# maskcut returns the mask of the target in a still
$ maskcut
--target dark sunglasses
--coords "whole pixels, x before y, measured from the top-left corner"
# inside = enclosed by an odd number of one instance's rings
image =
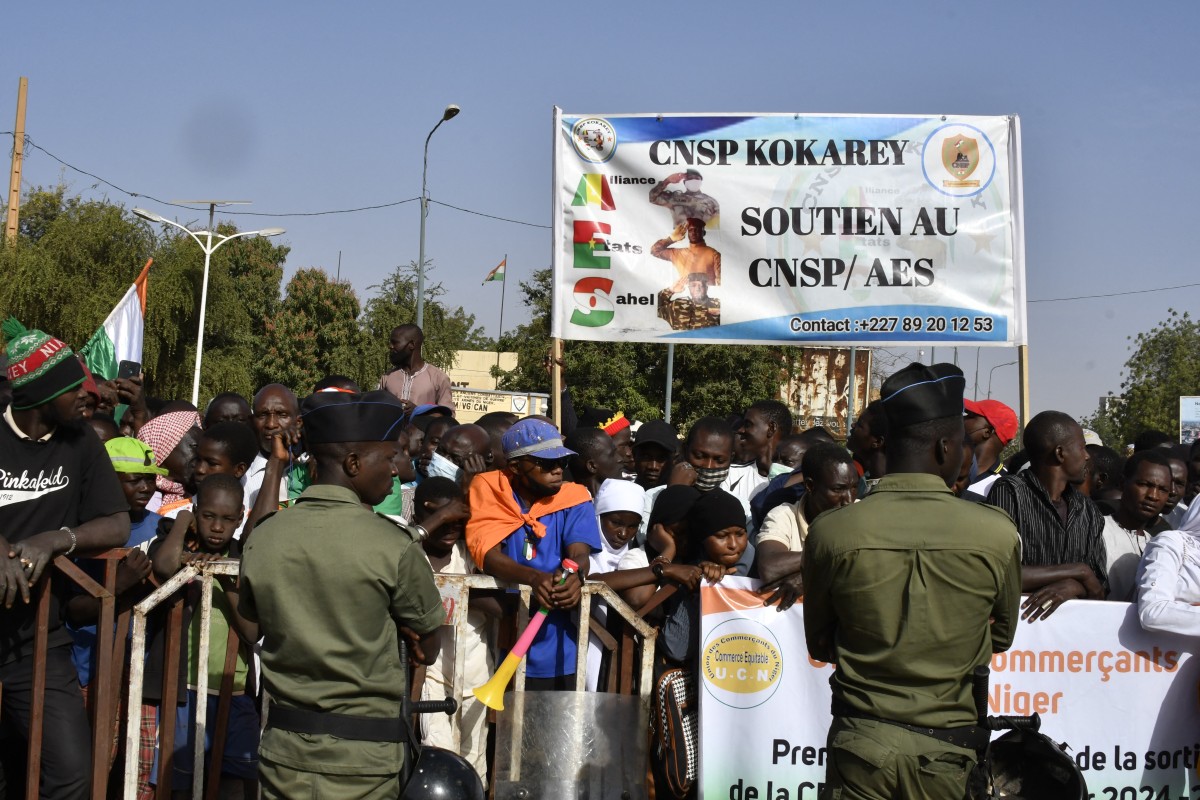
[[[557,469],[561,469],[567,466],[569,459],[565,457],[554,459],[549,459],[532,456],[527,456],[524,460],[530,463],[543,472],[551,472]]]

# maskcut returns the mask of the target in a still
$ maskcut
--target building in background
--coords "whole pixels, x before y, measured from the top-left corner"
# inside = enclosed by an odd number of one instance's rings
[[[787,356],[786,381],[781,388],[781,398],[791,407],[794,417],[794,426],[798,431],[818,426],[826,428],[835,438],[844,439],[847,435],[847,416],[850,378],[850,348],[796,348]],[[856,352],[854,383],[856,419],[871,399],[871,374],[872,358],[870,348],[858,348]]]
[[[548,394],[538,393],[501,391],[496,389],[497,381],[491,371],[497,366],[497,353],[489,351],[457,351],[453,368],[448,371],[452,386],[452,393],[455,418],[461,423],[474,422],[487,413],[501,411],[514,413],[522,417],[531,414],[548,414]],[[499,368],[502,372],[517,369],[517,353],[504,352],[499,354]]]

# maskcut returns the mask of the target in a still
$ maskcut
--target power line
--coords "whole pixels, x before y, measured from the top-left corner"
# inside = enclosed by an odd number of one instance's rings
[[[1175,286],[1101,294],[1040,299],[1035,300],[1031,299],[1026,301],[1029,303],[1062,302],[1090,299],[1118,297],[1131,295],[1169,291],[1200,286],[1200,282],[1194,282]]]
[[[510,223],[523,225],[531,227],[549,229],[553,226],[528,222],[497,216],[471,210],[459,207],[443,202],[430,199],[429,202],[435,204],[445,206],[452,209],[471,214]]]
[[[26,144],[40,151],[58,163],[74,171],[92,178],[105,185],[132,198],[144,198],[163,205],[202,213],[206,209],[165,201],[148,194],[135,192],[126,189],[100,176],[71,164],[38,144],[26,134],[25,139]],[[418,200],[418,196],[407,199],[378,204],[352,208],[310,212],[278,212],[222,211],[222,216],[289,217],[299,217],[343,214],[394,207]]]

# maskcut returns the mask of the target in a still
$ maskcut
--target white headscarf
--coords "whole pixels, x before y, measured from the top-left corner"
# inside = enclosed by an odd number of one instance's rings
[[[635,482],[616,479],[608,479],[603,482],[594,500],[598,527],[601,515],[612,512],[627,511],[636,513],[640,516],[644,514],[645,490]],[[613,549],[601,530],[600,540],[602,551],[591,556],[590,571],[598,574],[614,571],[629,547],[628,543],[619,549]]]

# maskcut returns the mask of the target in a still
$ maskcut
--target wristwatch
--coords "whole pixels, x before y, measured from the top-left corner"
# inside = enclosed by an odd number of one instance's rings
[[[665,580],[665,567],[663,563],[656,562],[651,567],[653,573],[660,583]]]

